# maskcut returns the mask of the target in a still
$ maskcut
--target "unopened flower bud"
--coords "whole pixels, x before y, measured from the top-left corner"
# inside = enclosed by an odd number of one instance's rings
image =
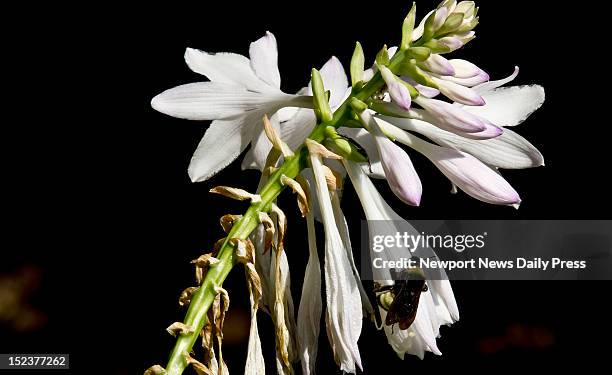
[[[435,39],[432,39],[423,44],[423,47],[429,48],[431,51],[431,53],[435,53],[440,54],[447,53],[451,51],[449,47]]]
[[[408,76],[418,83],[430,87],[437,88],[437,84],[433,81],[432,77],[417,66],[416,60],[412,60],[406,61],[400,66],[399,70],[400,74]]]
[[[311,79],[313,96],[314,100],[315,110],[323,121],[327,122],[332,120],[333,116],[330,108],[327,95],[324,88],[323,80],[318,70],[313,68],[311,72]]]
[[[454,77],[459,78],[470,78],[483,73],[483,70],[474,64],[466,60],[460,59],[453,59],[448,61],[453,68],[455,72]]]
[[[436,32],[437,35],[444,35],[452,32],[459,28],[462,24],[465,16],[461,13],[454,13],[449,15],[444,23]]]
[[[362,47],[360,43],[356,42],[355,48],[353,54],[350,65],[350,69],[351,81],[353,87],[355,87],[357,83],[361,82],[363,80],[364,72],[364,63],[365,59]]]
[[[430,57],[431,52],[432,51],[427,48],[423,47],[411,47],[406,50],[406,54],[407,58],[411,59],[415,59],[417,61],[423,61]]]
[[[469,18],[473,16],[474,16],[475,10],[475,5],[474,1],[462,1],[458,3],[453,12],[456,13],[463,13],[465,18]]]
[[[450,76],[455,76],[455,71],[453,65],[449,63],[447,59],[438,54],[431,54],[427,60],[418,63],[419,66],[428,71],[439,75]]]
[[[360,163],[366,162],[368,159],[360,152],[358,147],[354,144],[348,140],[342,137],[336,138],[329,138],[325,140],[324,145],[335,153],[343,157],[344,159],[354,161]]]
[[[385,44],[377,54],[375,60],[377,65],[381,66],[385,66],[389,64],[390,60],[389,59],[389,52],[386,45]]]
[[[454,101],[462,104],[476,106],[480,106],[485,105],[485,100],[475,91],[469,88],[456,83],[434,77],[432,78],[438,86],[439,90],[446,96]]]
[[[410,109],[412,99],[408,84],[402,81],[396,76],[385,66],[380,66],[381,74],[388,88],[389,95],[391,96],[391,99],[401,107],[406,110]],[[414,89],[415,94],[417,89]]]
[[[446,20],[448,16],[448,8],[444,7],[437,9],[434,16],[433,22],[431,27],[434,33],[442,27]]]
[[[412,37],[415,23],[416,8],[416,4],[414,1],[411,8],[404,21],[402,28],[402,38],[400,46],[402,50],[408,49],[412,41]]]

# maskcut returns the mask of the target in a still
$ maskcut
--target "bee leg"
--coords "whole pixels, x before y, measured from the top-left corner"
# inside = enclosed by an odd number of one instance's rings
[[[376,293],[378,293],[392,290],[394,286],[395,285],[381,285],[377,283],[375,283],[373,290]]]

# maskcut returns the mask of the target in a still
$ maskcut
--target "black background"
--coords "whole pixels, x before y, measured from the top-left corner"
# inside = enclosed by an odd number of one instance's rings
[[[14,322],[0,321],[0,353],[70,353],[72,373],[135,374],[156,363],[164,364],[174,340],[163,331],[172,321],[181,320],[184,313],[176,301],[181,290],[194,282],[190,262],[222,235],[217,218],[226,213],[240,213],[246,206],[207,194],[209,188],[220,184],[255,189],[257,172],[240,172],[237,162],[206,183],[190,184],[186,172],[187,162],[209,123],[177,120],[151,110],[150,98],[169,87],[202,79],[187,68],[182,58],[185,47],[248,54],[248,44],[270,30],[277,37],[283,91],[294,92],[307,83],[310,67],[320,67],[333,54],[347,66],[356,40],[360,40],[370,60],[383,43],[395,45],[409,2],[342,2],[274,4],[224,2],[213,4],[201,3],[130,6],[115,4],[37,6],[10,14],[24,20],[7,34],[6,94],[2,159],[4,188],[3,213],[5,218],[0,280],[30,274],[28,304],[41,320],[32,328],[19,331]],[[605,22],[581,4],[482,1],[476,39],[455,55],[475,62],[496,79],[509,75],[516,64],[522,69],[514,84],[540,83],[546,90],[545,105],[516,130],[543,151],[546,167],[504,173],[524,199],[520,210],[483,204],[462,194],[450,195],[448,183],[435,168],[416,155],[413,160],[425,187],[420,208],[406,207],[396,200],[384,184],[378,185],[393,207],[406,218],[488,219],[610,219],[608,121],[604,116],[607,97],[595,91],[606,64],[596,59]],[[583,362],[593,366],[606,362],[605,347],[611,330],[606,321],[610,282],[457,282],[453,284],[462,319],[450,328],[443,328],[438,344],[444,356],[398,360],[383,335],[365,322],[360,345],[366,373],[539,366],[559,368]],[[246,348],[248,303],[241,272],[234,272],[225,284],[233,296],[225,356],[232,372],[242,372]],[[289,194],[279,198],[289,217],[288,255],[292,265],[294,297],[298,301],[305,260],[304,225]],[[358,228],[363,215],[353,189],[348,185],[342,201],[351,228]],[[272,326],[263,314],[260,321],[270,374],[274,371]],[[337,373],[323,329],[318,364],[320,373]],[[436,3],[418,1],[420,17]]]

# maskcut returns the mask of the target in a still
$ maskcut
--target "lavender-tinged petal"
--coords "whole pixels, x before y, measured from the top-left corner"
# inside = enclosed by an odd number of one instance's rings
[[[452,76],[443,76],[438,78],[461,85],[467,87],[473,87],[481,84],[487,82],[490,78],[487,73],[483,71],[483,72],[475,76],[468,78],[459,78]]]
[[[486,203],[506,205],[514,205],[521,202],[519,195],[503,177],[488,166],[469,154],[457,150],[446,148],[423,142],[427,147],[421,150],[448,179],[469,195]]]
[[[427,111],[428,121],[446,130],[453,132],[462,131],[460,132],[475,133],[483,131],[487,128],[481,118],[466,111],[460,107],[440,100],[419,97],[414,100]]]
[[[452,36],[449,36],[438,39],[438,42],[448,47],[451,50],[448,52],[452,52],[462,47],[465,44],[460,40],[462,39]]]
[[[410,93],[407,87],[403,84],[400,81],[387,67],[382,66],[380,69],[383,78],[388,88],[389,94],[392,100],[405,110],[409,110],[411,106],[411,98]]]
[[[450,64],[449,60],[438,54],[431,54],[428,59],[420,63],[421,67],[435,74],[447,76],[455,76],[455,71],[454,66]]]
[[[447,61],[453,68],[455,72],[454,76],[457,78],[469,78],[480,74],[484,72],[484,71],[474,64],[466,60],[460,59],[452,59]]]
[[[440,91],[446,96],[450,99],[456,102],[467,105],[476,106],[481,106],[485,105],[485,101],[482,96],[477,93],[476,91],[464,86],[460,85],[456,83],[444,80],[435,77],[431,77],[438,86]]]
[[[513,73],[509,76],[503,79],[499,80],[490,81],[474,87],[473,89],[479,93],[483,94],[488,91],[491,91],[512,81],[516,78],[519,72],[519,67],[515,66]]]
[[[428,98],[433,98],[440,94],[440,91],[434,88],[427,86],[419,84],[410,77],[408,76],[402,76],[401,79],[412,85],[419,93],[419,94],[424,96]]]

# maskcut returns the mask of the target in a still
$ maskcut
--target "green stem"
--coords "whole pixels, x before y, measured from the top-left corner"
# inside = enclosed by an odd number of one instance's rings
[[[233,238],[246,239],[259,223],[259,212],[268,212],[272,204],[284,188],[280,181],[282,174],[293,179],[307,166],[307,149],[303,144],[291,158],[287,158],[280,168],[272,175],[260,191],[261,201],[257,203],[252,203],[242,218],[235,223],[217,254],[219,262],[209,268],[200,287],[193,295],[183,324],[193,328],[192,333],[184,333],[180,334],[172,351],[166,367],[167,375],[180,375],[187,366],[186,354],[190,353],[206,321],[207,312],[216,296],[215,287],[220,287],[236,263],[233,246],[228,240]],[[352,97],[365,101],[383,87],[384,81],[378,72],[369,82],[359,89],[354,89],[351,94],[335,112],[331,121],[318,124],[309,136],[309,138],[321,143],[325,138],[325,129],[329,126],[338,127],[351,118],[350,101]],[[403,51],[398,51],[388,67],[392,70],[400,64],[404,55]]]

